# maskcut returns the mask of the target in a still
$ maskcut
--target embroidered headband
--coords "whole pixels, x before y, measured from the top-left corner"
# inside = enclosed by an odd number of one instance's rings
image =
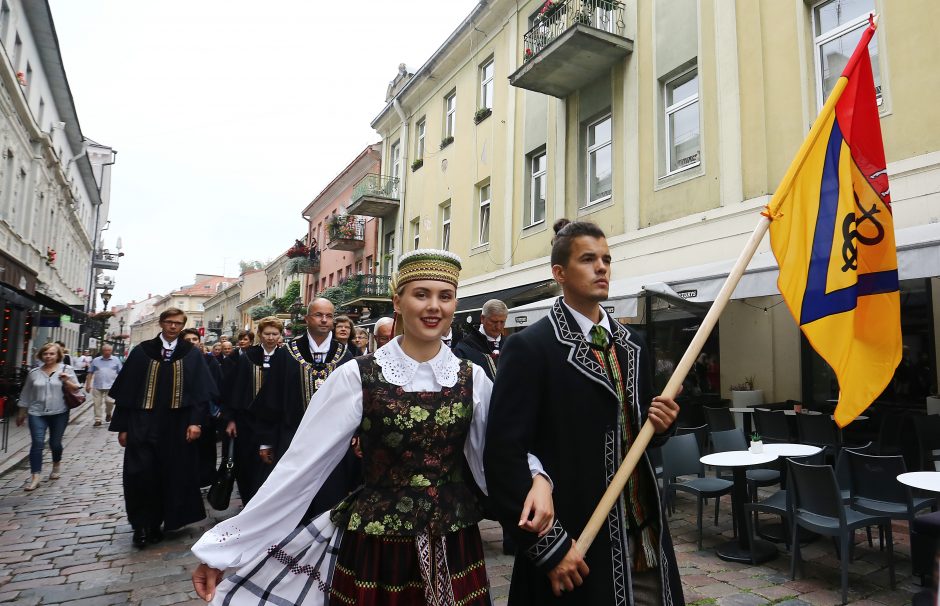
[[[390,288],[392,295],[409,282],[419,280],[430,280],[446,282],[456,287],[461,267],[461,259],[455,254],[445,250],[429,249],[420,249],[403,254],[400,258],[397,272],[391,281]]]

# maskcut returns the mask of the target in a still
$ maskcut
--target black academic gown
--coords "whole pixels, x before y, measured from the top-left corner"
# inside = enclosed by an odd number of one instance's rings
[[[508,599],[513,606],[553,604],[603,606],[629,606],[632,602],[630,579],[632,546],[627,526],[624,499],[619,501],[585,557],[591,572],[582,586],[555,599],[546,574],[566,555],[572,540],[578,538],[626,452],[622,444],[618,395],[569,311],[557,300],[547,317],[508,339],[501,353],[499,371],[490,402],[484,465],[491,504],[502,522],[513,529],[518,548]],[[627,396],[637,426],[645,422],[652,397],[652,375],[648,349],[636,332],[611,319],[610,323]],[[532,480],[526,458],[529,451],[538,457],[554,484],[555,524],[543,538],[516,528]],[[663,604],[682,606],[684,601],[673,547],[649,460],[644,455],[638,467],[652,487],[649,511],[659,516]],[[661,445],[667,437],[656,436],[652,445]]]
[[[333,338],[324,363],[314,363],[306,333],[286,344],[288,362],[283,383],[285,391],[284,410],[278,442],[278,459],[286,452],[297,430],[309,403],[308,393],[312,397],[319,385],[305,377],[306,373],[333,369],[353,359],[352,352]],[[353,490],[361,484],[362,473],[360,460],[350,448],[344,457],[328,477],[320,490],[314,498],[302,522],[309,521],[319,514],[335,506]],[[310,366],[301,363],[301,359]],[[307,381],[306,388],[303,381]]]
[[[211,415],[211,410],[208,410],[201,426],[202,430],[200,437],[197,442],[199,451],[199,465],[200,487],[208,487],[214,482],[217,471],[216,466],[217,460],[217,428],[216,421]],[[206,354],[205,359],[214,386],[212,402],[218,405],[222,384],[222,378],[221,367],[217,358],[210,354]]]
[[[214,390],[214,385],[201,352],[182,339],[178,340],[170,360],[162,361],[162,341],[158,338],[142,342],[131,351],[109,393],[115,400],[115,408],[109,430],[115,432],[127,432],[127,444],[124,454],[123,481],[128,519],[134,528],[156,529],[163,525],[167,531],[204,519],[206,515],[199,487],[199,453],[197,443],[185,441],[189,425],[202,425]]]
[[[283,396],[282,386],[283,366],[286,361],[286,352],[276,347],[265,367],[263,347],[258,344],[249,348],[244,355],[239,357],[234,386],[230,395],[233,418],[236,423],[237,435],[235,439],[235,467],[236,479],[243,504],[247,504],[267,478],[275,465],[261,461],[259,451],[262,446],[268,446],[276,449],[279,425],[279,413]]]
[[[495,380],[497,365],[496,361],[491,354],[493,349],[488,340],[483,334],[478,331],[474,331],[467,335],[451,348],[453,352],[457,357],[473,362],[482,368],[487,376],[491,381]]]

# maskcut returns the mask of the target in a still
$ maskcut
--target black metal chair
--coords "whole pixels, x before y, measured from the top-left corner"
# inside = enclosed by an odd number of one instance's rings
[[[713,432],[733,429],[736,427],[733,414],[728,408],[712,407],[703,407],[709,430]]]
[[[695,436],[701,454],[707,453],[708,445],[708,426],[704,423],[703,425],[692,427],[681,426],[677,427],[675,435],[682,435],[691,434]]]
[[[935,471],[935,461],[940,460],[937,455],[932,454],[934,450],[940,449],[940,415],[910,415],[905,416],[902,426],[901,454],[904,458],[908,471]]]
[[[794,441],[791,433],[789,421],[783,411],[772,411],[759,408],[753,413],[756,428],[765,442],[772,443],[791,443]]]
[[[672,436],[661,448],[663,463],[663,473],[668,502],[677,490],[694,495],[697,499],[697,508],[698,548],[702,549],[703,517],[703,503],[706,498],[715,498],[715,517],[714,524],[718,526],[718,512],[721,496],[730,494],[733,483],[729,481],[705,476],[699,448],[695,436],[690,434]],[[695,476],[689,479],[681,480],[686,476]]]
[[[841,444],[836,423],[826,414],[801,413],[796,415],[798,434],[800,443],[823,447],[827,452],[827,460],[834,463],[840,449]]]
[[[798,526],[820,534],[838,538],[841,573],[842,603],[847,603],[848,569],[851,539],[857,529],[869,526],[885,526],[890,584],[891,588],[895,589],[895,570],[890,518],[886,516],[863,513],[843,504],[833,468],[827,465],[806,465],[791,460],[787,462],[789,473],[789,483],[788,494],[792,492],[791,569],[791,579],[795,579],[797,564],[801,563],[800,546],[797,536]]]

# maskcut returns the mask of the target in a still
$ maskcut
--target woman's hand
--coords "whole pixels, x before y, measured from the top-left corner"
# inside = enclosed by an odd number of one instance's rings
[[[19,427],[23,425],[27,417],[26,408],[20,408],[16,418],[16,425]]]
[[[229,421],[226,427],[225,432],[230,438],[237,438],[237,428],[236,424],[234,420]]]
[[[223,575],[223,571],[209,566],[203,563],[197,567],[192,576],[192,580],[194,588],[198,596],[209,603],[214,597],[216,586],[221,580]]]
[[[120,446],[125,447],[127,446],[127,441],[128,433],[126,432],[119,432],[118,435],[118,441]]]
[[[522,514],[519,523],[520,529],[543,536],[551,527],[554,520],[554,510],[551,484],[542,474],[537,474],[533,479],[532,485],[524,503]]]

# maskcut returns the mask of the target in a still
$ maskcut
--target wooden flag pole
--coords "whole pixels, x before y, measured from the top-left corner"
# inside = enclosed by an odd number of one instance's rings
[[[770,219],[763,215],[728,276],[719,293],[669,380],[662,393],[663,397],[674,399],[686,377],[732,294],[770,225]],[[623,491],[627,482],[654,434],[653,424],[647,420],[635,439],[622,463],[577,541],[576,545],[581,554],[585,554],[605,522],[610,511]]]

